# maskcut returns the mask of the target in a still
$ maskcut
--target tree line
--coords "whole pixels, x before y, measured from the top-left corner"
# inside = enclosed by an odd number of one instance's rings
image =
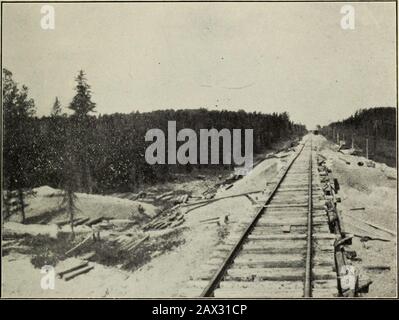
[[[343,141],[350,147],[359,148],[362,154],[367,155],[372,159],[385,162],[390,165],[396,166],[396,152],[395,148],[396,144],[396,108],[392,107],[376,107],[374,108],[360,109],[349,117],[341,121],[334,122],[320,129],[321,133],[330,139],[336,142]]]
[[[69,115],[65,112],[60,100],[56,97],[50,116],[36,117],[34,100],[28,97],[28,87],[18,85],[13,79],[11,71],[3,69],[3,112],[4,116],[3,131],[3,178],[4,201],[9,203],[18,194],[20,198],[16,207],[24,216],[24,205],[23,196],[26,191],[38,186],[47,185],[65,190],[64,202],[72,213],[74,205],[74,192],[101,193],[122,191],[137,191],[142,185],[165,181],[174,173],[206,169],[212,165],[149,165],[145,160],[145,151],[150,143],[145,141],[145,134],[149,129],[158,128],[167,133],[168,121],[176,121],[177,129],[190,128],[198,133],[200,129],[253,129],[253,146],[255,154],[261,152],[280,139],[303,135],[306,130],[303,125],[292,123],[287,113],[266,114],[255,112],[196,109],[174,110],[160,110],[149,112],[134,112],[127,114],[116,113],[107,115],[97,115],[95,111],[96,105],[93,101],[91,89],[84,72],[80,71],[76,78],[75,95],[72,100],[66,107],[70,110]],[[6,215],[13,214],[6,205]],[[230,166],[220,165],[229,170]]]

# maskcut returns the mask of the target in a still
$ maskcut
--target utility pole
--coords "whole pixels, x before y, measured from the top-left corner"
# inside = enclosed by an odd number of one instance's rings
[[[368,138],[366,138],[366,159],[369,159],[368,142]]]
[[[379,122],[380,121],[376,120],[374,122],[374,142],[373,140],[374,144],[374,159],[375,159],[377,148],[377,142],[378,128]]]
[[[354,136],[352,132],[351,141],[351,148],[353,151],[354,147]]]

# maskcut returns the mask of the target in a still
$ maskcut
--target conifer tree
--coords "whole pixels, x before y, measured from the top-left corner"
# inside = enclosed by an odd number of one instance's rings
[[[57,96],[55,99],[55,101],[52,108],[51,115],[51,116],[55,117],[63,115],[62,114],[62,109],[61,104]]]
[[[26,193],[29,192],[30,185],[29,178],[33,173],[34,167],[31,157],[34,152],[34,147],[32,138],[33,134],[31,125],[32,117],[35,112],[34,100],[28,97],[28,88],[23,85],[20,89],[13,79],[12,74],[9,70],[3,68],[2,82],[3,80],[3,110],[4,118],[3,163],[3,186],[5,190],[12,191],[16,191],[15,201],[17,202],[18,211],[20,211],[22,223],[25,223],[25,209],[26,205],[24,199]],[[13,194],[8,191],[8,195]],[[11,199],[6,200],[11,202]]]

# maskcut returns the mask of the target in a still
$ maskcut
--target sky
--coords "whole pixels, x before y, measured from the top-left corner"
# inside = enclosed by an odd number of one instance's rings
[[[355,30],[343,30],[340,24],[342,3],[103,3],[53,4],[55,11],[55,30],[43,30],[40,26],[42,4],[16,4],[4,3],[3,7],[2,64],[12,72],[17,83],[28,85],[30,95],[35,101],[38,116],[48,115],[57,95],[66,110],[74,94],[74,79],[81,68],[85,71],[93,92],[93,100],[97,105],[96,109],[99,114],[142,112],[167,108],[199,108],[255,111],[267,113],[288,111],[293,121],[306,124],[309,129],[348,117],[359,108],[396,105],[395,3],[352,3],[355,10]]]

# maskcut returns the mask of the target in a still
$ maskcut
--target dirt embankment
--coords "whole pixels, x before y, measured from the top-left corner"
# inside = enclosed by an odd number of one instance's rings
[[[342,201],[338,206],[343,220],[344,231],[356,235],[353,239],[352,249],[356,251],[357,257],[350,262],[357,267],[362,275],[373,281],[368,294],[364,297],[395,297],[397,293],[397,204],[397,170],[380,163],[368,162],[366,158],[342,154],[337,151],[338,147],[319,136],[322,145],[320,153],[328,159],[332,165],[332,175],[337,178],[340,185],[339,195]]]

